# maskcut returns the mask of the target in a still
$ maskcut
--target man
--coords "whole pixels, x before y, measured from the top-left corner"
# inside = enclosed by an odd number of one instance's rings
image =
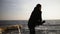
[[[46,22],[44,21],[42,21],[41,13],[42,15],[41,9],[41,5],[39,4],[37,4],[32,13],[28,22],[28,27],[30,31],[30,34],[35,34],[35,27],[43,24],[44,23]]]

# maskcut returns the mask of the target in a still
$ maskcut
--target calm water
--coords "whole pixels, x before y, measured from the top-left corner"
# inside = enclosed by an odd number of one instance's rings
[[[46,23],[44,23],[44,26],[38,26],[38,27],[36,27],[36,34],[60,34],[60,20],[46,20]],[[27,20],[0,20],[0,28],[1,26],[5,27],[6,26],[8,25],[22,24],[24,28],[21,29],[21,32],[22,34],[29,34],[29,30],[27,26],[28,21]],[[18,30],[11,30],[7,33],[6,34],[18,34],[19,33]],[[12,33],[11,33],[12,32]],[[5,33],[4,33],[5,34]]]
[[[9,25],[20,24],[27,24],[29,22],[26,20],[0,20],[0,26]],[[47,22],[44,24],[60,24],[60,20],[44,20]]]

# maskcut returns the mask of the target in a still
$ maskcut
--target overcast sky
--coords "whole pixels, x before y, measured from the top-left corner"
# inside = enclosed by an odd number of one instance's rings
[[[28,20],[31,14],[31,13],[36,5],[37,3],[38,5],[38,3],[42,5],[42,16],[43,20],[48,20],[53,19],[51,20],[56,19],[60,19],[60,0],[0,0],[0,20]]]

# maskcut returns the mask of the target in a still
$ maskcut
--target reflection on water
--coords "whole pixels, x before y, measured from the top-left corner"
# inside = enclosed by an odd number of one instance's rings
[[[44,27],[44,26],[40,26],[35,28],[36,29],[36,34],[60,34],[60,30],[59,29],[53,29],[53,27],[55,28],[56,27],[58,28],[57,26],[49,26],[47,27],[47,26]],[[2,34],[19,34],[19,32],[18,29],[10,29],[2,33]],[[21,28],[20,32],[21,31],[21,34],[29,34],[29,29],[26,27],[25,28]],[[50,27],[50,29],[48,27]],[[60,26],[59,26],[60,27]],[[46,27],[46,28],[45,28]]]
[[[36,27],[36,34],[60,34],[60,20],[46,20],[46,23],[44,23],[48,25],[44,25],[42,26]],[[9,25],[22,24],[23,25],[23,29],[22,27],[20,31],[21,31],[21,34],[29,34],[29,30],[27,26],[27,21],[25,20],[10,20],[12,21],[8,20],[3,20],[1,21],[0,22],[0,28],[1,26],[5,27],[6,24],[8,26]],[[19,33],[18,29],[10,29],[2,33],[1,32],[0,30],[0,34],[19,34]],[[54,24],[56,25],[53,25]]]
[[[35,32],[37,33],[35,34],[60,34],[60,30],[39,30]],[[20,33],[16,30],[12,30],[14,31],[4,32],[2,33],[4,34],[18,34]],[[29,34],[29,30],[23,30],[25,29],[21,30],[21,34]]]

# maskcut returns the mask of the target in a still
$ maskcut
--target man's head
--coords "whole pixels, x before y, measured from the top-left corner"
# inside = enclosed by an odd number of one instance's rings
[[[37,4],[36,7],[41,7],[41,4]]]
[[[36,6],[40,11],[41,9],[41,4],[37,4]]]

